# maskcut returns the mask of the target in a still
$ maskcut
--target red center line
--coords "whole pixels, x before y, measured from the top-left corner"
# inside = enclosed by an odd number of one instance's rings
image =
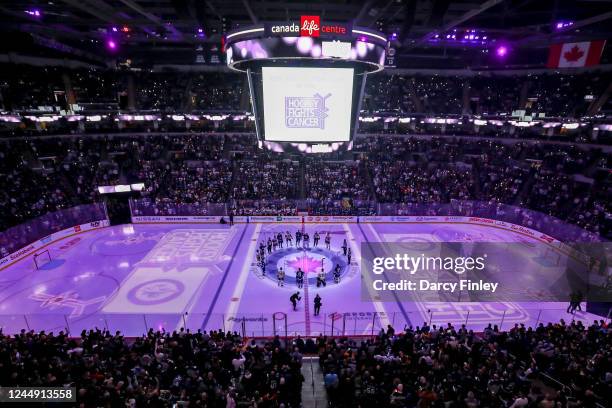
[[[311,326],[309,308],[310,303],[309,300],[309,290],[308,292],[309,281],[308,276],[305,272],[304,295],[304,304],[305,322],[305,326],[306,336],[310,336],[311,332]],[[301,231],[303,235],[305,231],[305,226],[302,222]],[[306,252],[303,248],[303,252],[302,263],[306,256]],[[302,243],[303,246],[303,240]]]

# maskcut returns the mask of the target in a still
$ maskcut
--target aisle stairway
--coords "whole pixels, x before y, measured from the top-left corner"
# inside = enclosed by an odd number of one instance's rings
[[[327,396],[324,384],[324,378],[323,373],[319,364],[319,357],[303,357],[302,374],[305,378],[302,389],[302,404],[303,408],[324,408],[328,406]]]

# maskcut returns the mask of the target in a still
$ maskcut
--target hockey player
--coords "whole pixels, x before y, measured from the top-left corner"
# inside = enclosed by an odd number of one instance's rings
[[[299,291],[291,295],[290,300],[290,301],[292,304],[294,312],[296,309],[297,303],[300,299],[301,301],[300,293]]]
[[[277,272],[277,285],[280,287],[284,287],[285,272],[284,271],[282,267],[280,267]]]
[[[288,230],[285,235],[285,240],[287,244],[287,247],[289,247],[293,245],[292,242],[292,235]]]
[[[324,288],[326,285],[326,278],[324,269],[322,268],[320,272],[318,273],[317,278],[317,287],[323,286]]]
[[[346,256],[347,254],[348,245],[346,239],[346,237],[343,241],[342,247],[343,251],[343,255]]]
[[[303,289],[304,279],[304,272],[300,269],[302,268],[298,268],[298,269],[296,272],[296,279],[297,287],[301,289],[302,287]]]
[[[301,231],[297,230],[296,233],[296,247],[300,247],[302,236],[302,235]]]
[[[282,248],[283,248],[283,234],[279,232],[277,235],[277,240],[279,249]]]
[[[314,315],[317,316],[319,315],[321,306],[322,306],[322,298],[321,298],[318,293],[314,299]]]
[[[319,242],[320,238],[318,231],[315,231],[313,239],[315,248],[318,247]]]
[[[333,275],[334,279],[334,281],[337,285],[340,281],[340,273],[341,269],[339,264],[338,263],[334,269]]]
[[[325,245],[327,250],[331,250],[331,237],[329,232],[328,231],[325,237]]]

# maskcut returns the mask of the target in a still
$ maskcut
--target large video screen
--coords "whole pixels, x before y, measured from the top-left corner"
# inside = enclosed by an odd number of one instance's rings
[[[269,141],[286,142],[324,143],[346,141],[350,140],[353,91],[353,77],[354,73],[352,68],[309,68],[287,67],[262,67],[265,140]]]

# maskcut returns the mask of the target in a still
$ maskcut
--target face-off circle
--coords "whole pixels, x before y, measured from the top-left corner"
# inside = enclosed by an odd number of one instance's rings
[[[393,244],[398,246],[406,250],[413,251],[425,251],[425,252],[434,250],[437,244],[424,238],[414,237],[403,237],[396,240]]]
[[[333,273],[336,265],[340,265],[340,283],[348,271],[348,267],[346,258],[334,252],[321,248],[314,248],[306,249],[290,247],[277,250],[266,256],[266,273],[265,277],[275,282],[277,270],[282,267],[285,272],[285,285],[297,285],[296,273],[299,268],[305,273],[304,284],[308,281],[308,285],[316,285],[317,274],[323,269],[328,283],[333,282]]]

